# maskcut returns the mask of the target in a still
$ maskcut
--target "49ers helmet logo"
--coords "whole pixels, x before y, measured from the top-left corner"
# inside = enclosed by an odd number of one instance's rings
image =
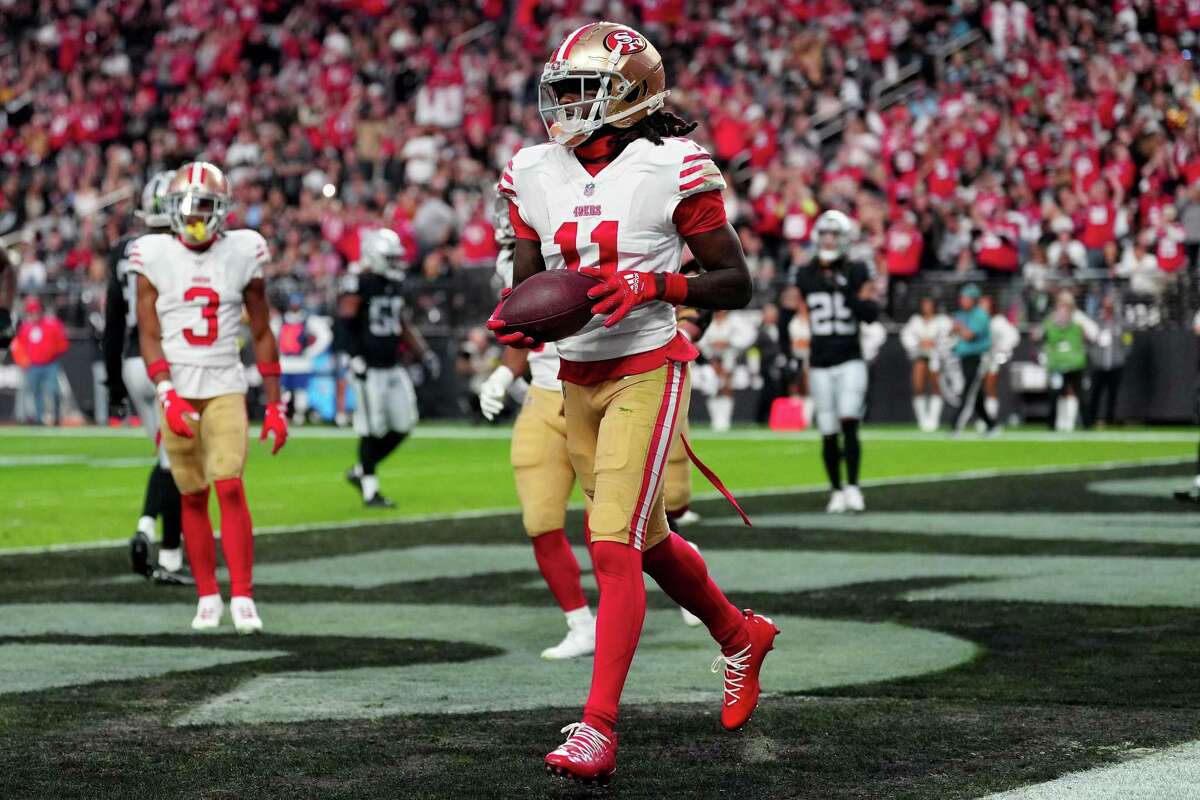
[[[647,41],[640,34],[628,29],[621,29],[610,32],[604,39],[604,46],[610,51],[617,51],[622,55],[629,55],[643,51],[647,46]]]

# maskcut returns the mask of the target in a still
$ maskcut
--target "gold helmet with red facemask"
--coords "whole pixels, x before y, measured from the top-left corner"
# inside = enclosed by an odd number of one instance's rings
[[[540,83],[539,111],[551,140],[572,148],[584,143],[592,133],[606,125],[625,129],[662,108],[668,94],[661,56],[645,37],[630,27],[607,21],[587,24],[572,32],[556,49],[544,68]]]
[[[167,188],[165,199],[166,210],[171,228],[186,245],[202,246],[211,242],[222,230],[230,205],[231,194],[228,181],[221,170],[210,162],[197,162],[185,163],[176,171]]]

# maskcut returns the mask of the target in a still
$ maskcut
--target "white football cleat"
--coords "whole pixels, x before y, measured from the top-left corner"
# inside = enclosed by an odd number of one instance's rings
[[[838,514],[845,513],[847,509],[844,494],[842,490],[834,490],[831,494],[829,501],[826,508],[826,512],[832,514]]]
[[[196,614],[192,621],[191,626],[193,630],[212,630],[218,627],[224,611],[224,604],[220,594],[201,596],[198,601]]]
[[[865,500],[858,486],[850,485],[845,487],[842,493],[846,511],[857,513],[865,511]]]
[[[239,634],[252,634],[262,632],[263,624],[257,612],[255,604],[252,598],[241,596],[231,597],[231,614],[235,628]]]
[[[568,617],[568,633],[559,644],[542,651],[541,658],[548,660],[564,660],[592,654],[595,650],[595,618],[589,612],[586,617]]]
[[[702,519],[701,515],[690,509],[683,512],[675,521],[678,526],[687,526],[696,524]]]

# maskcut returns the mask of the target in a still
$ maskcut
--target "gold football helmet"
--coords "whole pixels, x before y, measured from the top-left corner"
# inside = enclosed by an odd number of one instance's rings
[[[165,205],[171,228],[186,244],[197,246],[206,244],[214,239],[222,229],[230,206],[230,189],[228,181],[221,170],[210,162],[189,162],[180,167],[175,173],[166,190]]]
[[[572,148],[580,145],[595,131],[606,124],[622,129],[661,109],[669,94],[661,57],[655,47],[641,34],[629,27],[612,22],[604,21],[586,25],[572,32],[557,48],[544,68],[540,83],[539,111],[551,140]]]

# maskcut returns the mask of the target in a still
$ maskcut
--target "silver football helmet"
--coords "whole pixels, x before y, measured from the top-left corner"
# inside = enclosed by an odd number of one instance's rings
[[[171,223],[166,204],[167,191],[176,171],[168,170],[156,173],[144,185],[141,195],[140,208],[133,213],[149,228],[156,229],[170,228]]]
[[[848,254],[853,238],[854,224],[846,214],[837,210],[827,210],[818,217],[814,227],[814,238],[817,244],[817,259],[823,264],[830,264],[842,259]]]
[[[360,256],[359,263],[362,270],[382,274],[393,280],[404,280],[408,259],[400,239],[396,232],[388,228],[371,228],[360,233]]]

